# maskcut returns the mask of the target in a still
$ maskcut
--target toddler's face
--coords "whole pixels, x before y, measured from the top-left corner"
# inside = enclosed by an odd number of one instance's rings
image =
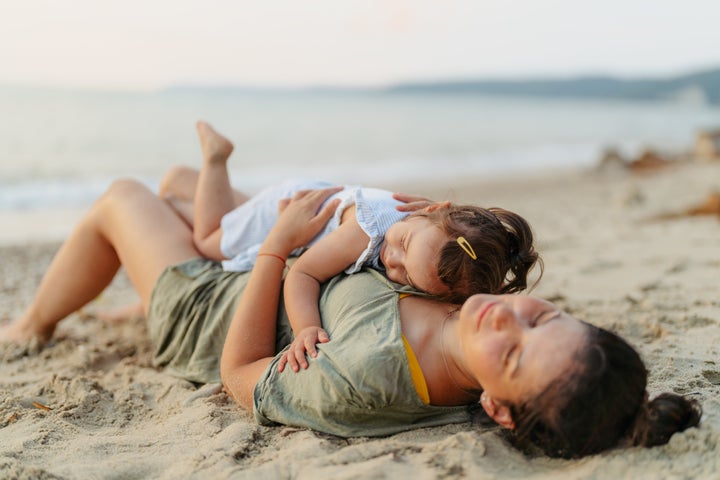
[[[388,278],[394,282],[412,286],[417,289],[437,295],[448,293],[448,289],[437,276],[437,266],[440,250],[450,239],[441,229],[424,217],[420,216],[411,216],[391,226],[386,233],[384,241],[380,251],[380,259],[385,267]]]

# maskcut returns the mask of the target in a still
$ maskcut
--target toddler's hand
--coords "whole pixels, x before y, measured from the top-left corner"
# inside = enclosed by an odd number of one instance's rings
[[[307,369],[309,364],[305,355],[309,355],[313,358],[317,356],[317,351],[315,345],[318,343],[326,343],[330,340],[326,331],[320,327],[307,327],[298,333],[288,349],[283,353],[278,366],[280,372],[284,371],[286,365],[289,365],[293,371],[298,372],[300,368]]]

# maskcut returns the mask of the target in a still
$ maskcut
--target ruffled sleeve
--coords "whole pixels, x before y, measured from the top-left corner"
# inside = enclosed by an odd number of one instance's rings
[[[384,272],[384,268],[379,258],[379,252],[386,232],[390,226],[404,219],[409,213],[398,211],[395,207],[402,203],[392,198],[392,192],[384,190],[369,188],[362,188],[355,192],[356,215],[359,225],[370,238],[367,247],[361,254],[355,263],[346,269],[345,273],[352,274],[360,270],[364,265]]]

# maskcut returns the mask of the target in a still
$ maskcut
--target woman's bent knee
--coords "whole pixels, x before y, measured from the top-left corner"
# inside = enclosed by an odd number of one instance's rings
[[[106,191],[104,195],[105,198],[123,198],[140,193],[144,194],[149,191],[148,187],[137,180],[130,178],[121,178],[113,181]]]
[[[154,196],[147,186],[137,180],[129,178],[122,178],[113,181],[104,193],[95,204],[94,210],[104,210],[108,208],[114,208],[120,205],[128,205],[142,199],[146,198],[148,194]]]
[[[190,167],[184,166],[172,166],[163,176],[159,185],[158,194],[160,198],[176,197],[183,195],[178,195],[179,191],[184,191],[189,188],[193,188],[197,179],[198,171]]]

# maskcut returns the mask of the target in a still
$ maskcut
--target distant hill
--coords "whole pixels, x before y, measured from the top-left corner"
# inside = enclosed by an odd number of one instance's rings
[[[673,77],[656,79],[620,79],[609,77],[581,77],[566,79],[496,80],[456,81],[398,84],[384,90],[389,93],[469,93],[503,95],[518,95],[556,97],[576,97],[631,99],[667,99],[682,100],[714,104],[720,104],[720,69],[717,69]]]
[[[338,94],[400,94],[411,93],[434,94],[467,94],[583,98],[603,98],[649,100],[676,100],[697,103],[720,105],[720,68],[672,77],[623,79],[606,76],[594,76],[567,78],[541,78],[525,80],[512,79],[420,82],[401,83],[384,87],[363,87],[321,86],[299,87],[270,87],[242,85],[192,85],[184,84],[171,86],[161,90],[165,92],[226,94],[230,93],[251,94],[276,94],[280,93],[295,94],[299,93]]]

